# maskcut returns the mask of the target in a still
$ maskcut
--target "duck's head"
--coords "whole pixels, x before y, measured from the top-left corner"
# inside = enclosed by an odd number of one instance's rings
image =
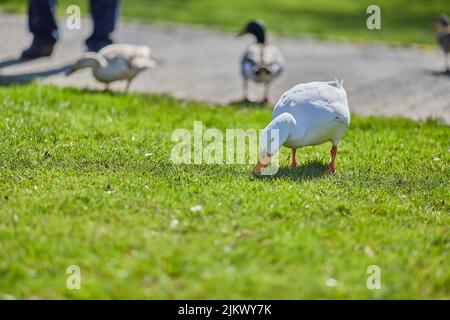
[[[296,124],[296,121],[292,114],[287,113],[283,113],[272,120],[269,124],[262,132],[260,138],[260,158],[253,170],[254,175],[261,175],[268,166],[271,161],[273,157],[278,151],[282,145],[286,142],[290,135],[293,129]]]
[[[257,40],[258,43],[265,43],[266,41],[266,34],[265,27],[264,23],[260,20],[253,20],[248,23],[240,33],[238,33],[238,37],[247,34],[251,34],[255,36]]]
[[[438,17],[435,22],[435,28],[437,32],[449,32],[450,30],[450,21],[449,17],[445,15],[442,15]]]
[[[101,59],[98,54],[89,52],[90,53],[86,53],[84,57],[80,59],[72,66],[66,71],[66,75],[68,76],[81,69],[88,68],[93,68],[98,67],[101,63]]]

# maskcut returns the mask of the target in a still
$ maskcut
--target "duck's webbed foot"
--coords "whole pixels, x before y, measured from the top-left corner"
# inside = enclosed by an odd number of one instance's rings
[[[325,169],[323,173],[325,175],[330,174],[334,174],[335,172],[335,167],[330,165],[329,168]]]

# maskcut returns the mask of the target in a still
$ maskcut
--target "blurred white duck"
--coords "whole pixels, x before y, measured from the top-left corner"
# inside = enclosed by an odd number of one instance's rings
[[[132,81],[138,74],[147,69],[155,66],[155,62],[150,55],[150,48],[145,46],[126,44],[114,44],[105,47],[97,53],[92,52],[88,52],[67,71],[66,75],[70,75],[78,70],[85,68],[92,68],[94,78],[100,82],[105,83],[105,91],[109,91],[109,84],[115,81],[126,80],[127,82],[125,91],[128,92],[130,86]]]
[[[267,44],[267,38],[264,23],[261,21],[250,21],[242,31],[237,35],[251,34],[255,36],[257,42],[248,46],[241,60],[241,72],[244,79],[243,86],[243,97],[244,101],[249,101],[248,94],[248,84],[249,80],[253,80],[255,82],[264,84],[264,93],[263,102],[267,102],[269,98],[269,86],[272,81],[282,73],[284,66],[284,59],[279,49],[275,46]]]
[[[260,159],[254,168],[254,173],[260,175],[268,165],[274,155],[282,145],[292,148],[291,168],[296,168],[296,148],[321,144],[328,141],[332,141],[331,160],[328,170],[329,174],[335,172],[335,162],[338,144],[349,127],[350,116],[346,91],[343,87],[343,81],[336,80],[331,82],[312,82],[297,85],[283,94],[273,110],[272,117],[273,119],[261,134],[260,143]],[[275,134],[274,128],[278,130],[278,140]]]

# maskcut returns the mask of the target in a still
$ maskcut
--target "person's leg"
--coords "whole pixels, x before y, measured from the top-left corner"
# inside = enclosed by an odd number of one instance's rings
[[[28,24],[30,32],[33,34],[33,41],[30,47],[22,52],[22,58],[32,59],[51,55],[54,45],[57,41],[59,36],[58,35],[57,25],[55,21],[54,14],[56,6],[56,0],[28,0]]]
[[[94,26],[92,35],[85,42],[87,47],[89,51],[98,51],[105,46],[113,43],[111,36],[114,30],[116,25],[116,21],[119,14],[120,0],[90,0],[90,8]]]

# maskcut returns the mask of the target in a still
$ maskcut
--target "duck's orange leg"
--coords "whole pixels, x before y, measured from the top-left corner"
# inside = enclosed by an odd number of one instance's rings
[[[335,172],[335,167],[334,165],[336,157],[337,151],[337,146],[335,145],[333,145],[331,149],[331,154],[332,158],[329,165],[328,173],[334,174]]]
[[[290,165],[291,169],[297,168],[295,167],[297,166],[296,159],[296,149],[292,149],[292,154],[291,163]]]
[[[248,80],[246,79],[244,79],[243,84],[243,101],[245,102],[249,102],[250,100],[249,95],[248,84]]]

